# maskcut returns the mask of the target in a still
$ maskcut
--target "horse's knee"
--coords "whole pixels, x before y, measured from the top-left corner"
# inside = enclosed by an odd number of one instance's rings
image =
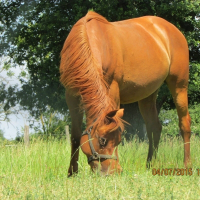
[[[76,124],[75,126],[73,122],[71,129],[71,142],[74,144],[80,144],[80,140],[82,132],[81,129],[81,125],[77,126]]]
[[[71,143],[72,147],[76,149],[79,148],[80,144],[80,141],[81,137],[79,136],[77,137],[71,136]]]

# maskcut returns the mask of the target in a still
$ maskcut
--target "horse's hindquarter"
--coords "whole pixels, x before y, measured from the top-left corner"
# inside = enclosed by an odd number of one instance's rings
[[[127,20],[119,23],[115,22],[114,24],[116,27],[117,37],[119,38],[117,42],[120,43],[121,53],[121,58],[120,55],[115,56],[121,59],[118,63],[119,67],[123,68],[123,77],[120,83],[120,95],[121,103],[128,103],[140,100],[148,96],[158,89],[161,85],[167,76],[169,72],[170,63],[169,40],[163,26],[161,28],[156,22],[152,22],[153,17],[144,17],[142,18],[138,18],[131,20]]]

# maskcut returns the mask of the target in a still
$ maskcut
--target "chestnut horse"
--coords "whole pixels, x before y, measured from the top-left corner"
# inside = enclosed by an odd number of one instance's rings
[[[118,156],[117,147],[121,140],[121,134],[124,128],[122,118],[124,110],[120,108],[120,103],[124,104],[138,101],[140,111],[145,122],[149,141],[149,148],[147,160],[148,167],[153,155],[157,151],[162,127],[159,121],[156,105],[156,99],[158,90],[165,80],[174,99],[179,119],[179,125],[184,143],[184,163],[186,167],[190,160],[190,140],[191,132],[190,128],[191,120],[188,111],[188,99],[187,95],[189,72],[189,59],[188,46],[185,38],[179,30],[172,24],[161,18],[153,16],[148,16],[116,22],[108,22],[105,18],[94,12],[90,11],[74,25],[65,42],[61,54],[61,59],[60,70],[61,76],[60,80],[66,89],[66,99],[70,113],[72,122],[71,133],[71,160],[68,172],[69,176],[78,171],[78,166],[79,146],[81,145],[82,151],[87,156],[89,164],[94,172],[97,168],[103,174],[112,174],[114,171],[121,172]],[[83,111],[85,111],[87,126],[86,130],[82,135],[81,128],[83,117]]]

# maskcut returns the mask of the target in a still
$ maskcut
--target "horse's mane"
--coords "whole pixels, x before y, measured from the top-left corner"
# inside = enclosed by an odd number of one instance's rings
[[[89,42],[88,37],[86,30],[86,23],[91,20],[94,19],[107,24],[109,23],[105,18],[94,12],[89,11],[86,16],[82,18],[74,25],[65,42],[63,48],[61,52],[61,60],[60,71],[61,75],[60,80],[65,87],[71,89],[75,89],[72,91],[76,91],[76,95],[81,95],[83,108],[85,109],[87,117],[95,119],[98,118],[99,122],[99,117],[102,118],[103,110],[105,114],[105,110],[108,112],[115,109],[114,106],[114,101],[110,98],[108,94],[109,90],[108,89],[109,87],[103,76],[102,67],[98,62],[93,56]],[[123,129],[122,125],[119,126]]]

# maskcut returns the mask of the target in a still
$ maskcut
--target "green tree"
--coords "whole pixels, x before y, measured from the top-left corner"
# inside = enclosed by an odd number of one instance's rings
[[[9,115],[12,114],[16,114],[18,109],[16,105],[15,105],[17,98],[16,92],[17,90],[17,85],[15,84],[11,84],[13,73],[13,72],[8,69],[10,69],[10,65],[6,62],[8,58],[2,57],[0,59],[0,95],[0,123],[1,121],[5,121],[9,122]],[[2,64],[3,62],[4,64],[4,65]]]
[[[9,55],[11,59],[10,64],[13,63],[20,65],[26,64],[30,75],[29,80],[21,79],[22,89],[16,93],[17,99],[24,108],[30,111],[32,115],[37,115],[46,110],[47,105],[60,112],[65,113],[67,109],[64,94],[64,90],[59,81],[59,68],[60,52],[67,36],[75,22],[86,14],[89,9],[93,8],[93,10],[104,16],[111,21],[122,20],[135,17],[139,17],[145,15],[154,15],[162,17],[171,22],[181,30],[188,40],[190,53],[190,65],[191,71],[190,76],[189,97],[190,103],[199,102],[200,97],[199,82],[200,57],[199,56],[200,51],[199,44],[199,30],[200,22],[198,19],[200,11],[199,0],[192,1],[184,0],[162,0],[158,1],[154,0],[86,0],[45,0],[41,1],[37,0],[7,0],[0,1],[0,17],[1,45],[0,54]],[[159,110],[165,101],[165,107],[172,107],[172,100],[165,86],[159,92],[158,105]],[[134,116],[129,112],[130,117],[134,120],[139,117],[136,115]]]

